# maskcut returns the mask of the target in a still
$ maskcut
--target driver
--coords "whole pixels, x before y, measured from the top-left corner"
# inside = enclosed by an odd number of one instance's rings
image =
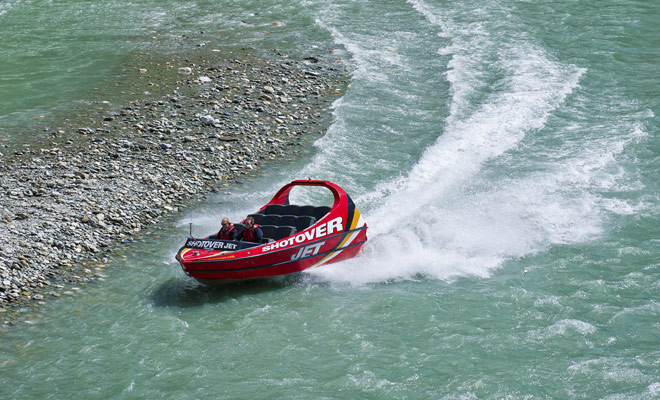
[[[259,226],[254,223],[254,217],[248,216],[244,221],[245,228],[238,236],[238,240],[248,241],[250,242],[261,243],[262,237],[263,237],[263,233]]]

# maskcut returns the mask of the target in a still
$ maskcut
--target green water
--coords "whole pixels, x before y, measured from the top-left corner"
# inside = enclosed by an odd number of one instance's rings
[[[301,54],[316,48],[334,48],[333,56],[346,61],[353,77],[346,93],[334,106],[332,126],[310,153],[291,163],[277,165],[173,218],[141,241],[123,249],[103,270],[106,282],[84,286],[25,315],[26,321],[0,332],[0,394],[4,398],[216,398],[651,399],[660,398],[660,261],[659,197],[660,147],[657,112],[660,108],[657,56],[660,52],[660,3],[652,1],[556,2],[488,1],[446,2],[432,0],[373,2],[109,2],[94,14],[82,2],[8,2],[0,10],[0,30],[20,21],[35,30],[46,24],[29,17],[50,6],[51,16],[51,33],[75,29],[94,31],[97,45],[75,40],[65,46],[81,46],[71,64],[90,76],[72,92],[47,98],[28,97],[1,121],[6,126],[24,124],[15,114],[42,112],[85,95],[96,83],[112,77],[112,68],[121,64],[118,48],[143,49],[154,39],[199,34],[199,39],[265,50],[275,47]],[[222,216],[238,219],[262,205],[288,179],[308,176],[335,181],[350,193],[369,225],[369,243],[358,258],[271,281],[207,289],[186,277],[172,259],[192,223],[197,234],[213,232]],[[30,72],[14,77],[15,87],[0,80],[1,90],[13,90],[14,102],[2,97],[3,109],[15,104]],[[46,93],[76,76],[54,72],[39,90]],[[100,13],[115,15],[113,28],[93,29]],[[83,53],[97,51],[108,61],[85,63]],[[24,44],[45,55],[45,45],[26,37]],[[177,40],[163,40],[162,52],[177,51]],[[84,10],[73,23],[71,10]],[[57,33],[52,43],[67,42]],[[2,49],[19,45],[10,39]]]

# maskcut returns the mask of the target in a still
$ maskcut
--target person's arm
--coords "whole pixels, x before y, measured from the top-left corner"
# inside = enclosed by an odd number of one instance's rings
[[[257,240],[257,242],[261,242],[261,241],[263,237],[263,233],[261,229],[262,228],[257,227],[256,229],[255,227],[254,235]]]
[[[230,233],[230,240],[237,240],[237,230],[235,227]]]

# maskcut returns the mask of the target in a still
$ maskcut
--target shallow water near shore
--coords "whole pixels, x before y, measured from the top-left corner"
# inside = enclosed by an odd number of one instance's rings
[[[596,7],[576,3],[531,4],[501,1],[446,3],[414,0],[406,2],[342,2],[232,3],[217,11],[217,2],[165,2],[153,30],[177,36],[201,30],[239,45],[309,49],[321,42],[347,63],[353,78],[343,97],[334,103],[332,122],[326,135],[297,159],[273,165],[214,194],[162,224],[142,240],[123,247],[101,271],[106,281],[88,284],[25,314],[25,321],[0,331],[0,395],[4,398],[443,398],[494,398],[653,399],[660,396],[660,344],[659,137],[657,113],[660,108],[655,58],[660,50],[655,28],[660,20],[660,7],[652,2],[605,2]],[[346,188],[369,224],[369,243],[358,258],[290,276],[217,288],[205,287],[186,277],[173,259],[192,222],[195,235],[212,233],[222,215],[238,220],[269,200],[277,189],[293,178],[329,179]],[[12,9],[29,3],[11,0],[0,12],[0,22],[11,18]],[[145,15],[129,7],[126,12],[138,20]],[[314,195],[302,195],[300,202],[314,202]]]

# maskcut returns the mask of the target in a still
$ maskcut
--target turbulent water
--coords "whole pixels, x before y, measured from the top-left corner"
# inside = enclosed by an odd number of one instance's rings
[[[334,104],[332,126],[310,154],[291,164],[281,165],[190,210],[111,261],[106,280],[49,303],[42,312],[0,334],[0,395],[4,398],[423,398],[456,399],[489,398],[660,399],[660,186],[660,141],[657,112],[660,108],[660,78],[658,71],[660,4],[656,1],[397,1],[109,1],[97,4],[78,1],[5,0],[0,6],[3,62],[0,66],[0,129],[9,141],[41,115],[57,112],[112,79],[126,53],[157,46],[169,51],[178,37],[203,33],[206,41],[267,50],[276,47],[302,56],[311,48],[334,48],[333,56],[348,65],[352,80],[344,96]],[[370,227],[368,244],[358,258],[277,280],[217,289],[202,287],[184,275],[172,258],[192,224],[197,233],[210,233],[224,214],[235,220],[257,209],[287,180],[307,176],[337,182],[351,194]],[[313,194],[302,193],[300,202],[313,201]]]

